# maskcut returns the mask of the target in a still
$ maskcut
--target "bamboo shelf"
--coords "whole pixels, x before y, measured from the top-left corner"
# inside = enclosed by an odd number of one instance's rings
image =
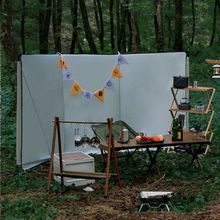
[[[169,109],[170,112],[173,120],[177,115],[177,113],[184,112],[182,113],[189,114],[196,114],[205,116],[204,124],[206,125],[206,128],[200,133],[210,141],[211,141],[213,136],[213,132],[211,128],[211,125],[214,114],[214,111],[212,107],[212,102],[215,92],[215,88],[209,87],[195,87],[189,86],[185,88],[176,88],[172,87],[171,90],[173,98],[171,105]],[[197,109],[193,108],[192,108],[189,110],[185,110],[179,109],[179,102],[177,96],[179,90],[187,91],[192,92],[202,92],[206,94],[206,98],[208,103],[207,106],[204,111],[198,111]],[[209,149],[209,145],[208,144],[205,151],[205,155],[207,153]],[[169,129],[170,132],[172,127],[172,122]]]

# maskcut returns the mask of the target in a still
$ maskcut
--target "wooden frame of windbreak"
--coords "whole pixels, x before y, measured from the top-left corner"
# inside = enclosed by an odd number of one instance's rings
[[[112,127],[113,119],[108,117],[107,122],[97,122],[75,121],[70,121],[60,120],[59,117],[55,117],[53,123],[54,123],[53,130],[53,134],[51,150],[51,154],[49,171],[48,182],[48,190],[50,190],[52,177],[54,175],[60,176],[61,178],[61,186],[65,185],[64,184],[64,177],[76,178],[93,179],[106,179],[105,184],[105,196],[106,198],[108,193],[109,187],[109,179],[113,176],[117,182],[119,187],[123,186],[122,185],[120,180],[118,164],[114,146],[114,142],[112,132]],[[63,171],[62,152],[61,133],[60,128],[60,124],[62,123],[79,124],[107,124],[108,126],[109,137],[111,137],[112,138],[108,138],[108,151],[107,155],[106,172],[89,172]],[[56,140],[58,141],[58,148],[59,160],[60,172],[56,173],[53,170],[53,163],[55,150]],[[111,158],[113,158],[114,164],[114,173],[110,173],[110,168]]]

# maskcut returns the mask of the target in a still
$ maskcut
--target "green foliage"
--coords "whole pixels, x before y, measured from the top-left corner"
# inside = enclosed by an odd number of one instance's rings
[[[59,212],[59,210],[49,205],[48,205],[47,201],[36,200],[26,199],[10,201],[8,199],[4,199],[2,202],[2,217],[4,217],[4,219],[17,219],[15,220],[22,219],[45,220],[45,219],[49,220],[56,216]]]

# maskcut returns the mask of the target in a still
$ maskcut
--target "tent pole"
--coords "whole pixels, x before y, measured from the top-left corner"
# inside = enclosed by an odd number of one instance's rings
[[[56,116],[54,119],[53,134],[52,145],[51,150],[50,165],[49,170],[48,185],[48,190],[50,190],[51,181],[53,172],[53,166],[54,154],[55,150],[56,134],[57,125]]]

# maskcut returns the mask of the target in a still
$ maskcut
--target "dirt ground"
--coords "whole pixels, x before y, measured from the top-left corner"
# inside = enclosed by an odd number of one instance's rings
[[[185,182],[181,181],[171,185],[162,182],[146,183],[145,184],[141,183],[131,184],[133,185],[120,188],[116,186],[112,186],[106,199],[104,196],[104,190],[102,186],[95,183],[96,184],[89,185],[95,190],[92,192],[85,192],[82,187],[75,187],[72,189],[66,191],[63,195],[78,195],[79,200],[67,201],[60,203],[56,208],[60,211],[59,215],[54,220],[70,220],[74,219],[81,220],[105,220],[109,219],[114,220],[143,220],[141,219],[153,220],[220,220],[220,193],[218,196],[217,200],[200,210],[195,212],[182,213],[171,210],[171,212],[165,211],[145,210],[139,214],[137,211],[140,206],[140,202],[139,195],[141,191],[153,191],[157,190],[164,191],[172,191],[174,192],[179,190],[183,187],[185,188],[190,187],[192,191],[192,186]],[[20,198],[23,199],[31,197],[40,197],[45,192],[25,192],[6,195],[8,196],[4,196],[11,200]],[[49,193],[48,201],[56,199],[54,198],[61,195],[58,193]],[[175,209],[175,205],[171,200],[172,204]]]
[[[136,220],[143,219],[162,220],[166,219],[169,220],[173,219],[184,220],[220,220],[220,193],[218,199],[211,204],[199,211],[191,213],[183,213],[171,211],[172,212],[150,210],[139,213],[137,211],[140,205],[139,195],[141,191],[149,190],[147,191],[160,190],[162,186],[164,191],[172,191],[179,190],[183,187],[193,187],[191,186],[183,185],[188,183],[178,182],[174,185],[159,183],[150,184],[148,183],[144,184],[142,183],[129,186],[120,189],[116,186],[111,187],[107,198],[104,198],[104,196],[93,196],[96,191],[100,191],[100,186],[93,184],[92,187],[95,190],[92,192],[85,192],[81,191],[79,201],[72,202],[67,205],[65,203],[65,207],[59,207],[62,212],[60,216],[56,219],[79,219],[80,220],[95,219],[99,220],[114,219],[120,220],[127,219]],[[74,218],[73,217],[69,207],[76,207],[75,214]],[[175,203],[171,205],[175,207]]]

